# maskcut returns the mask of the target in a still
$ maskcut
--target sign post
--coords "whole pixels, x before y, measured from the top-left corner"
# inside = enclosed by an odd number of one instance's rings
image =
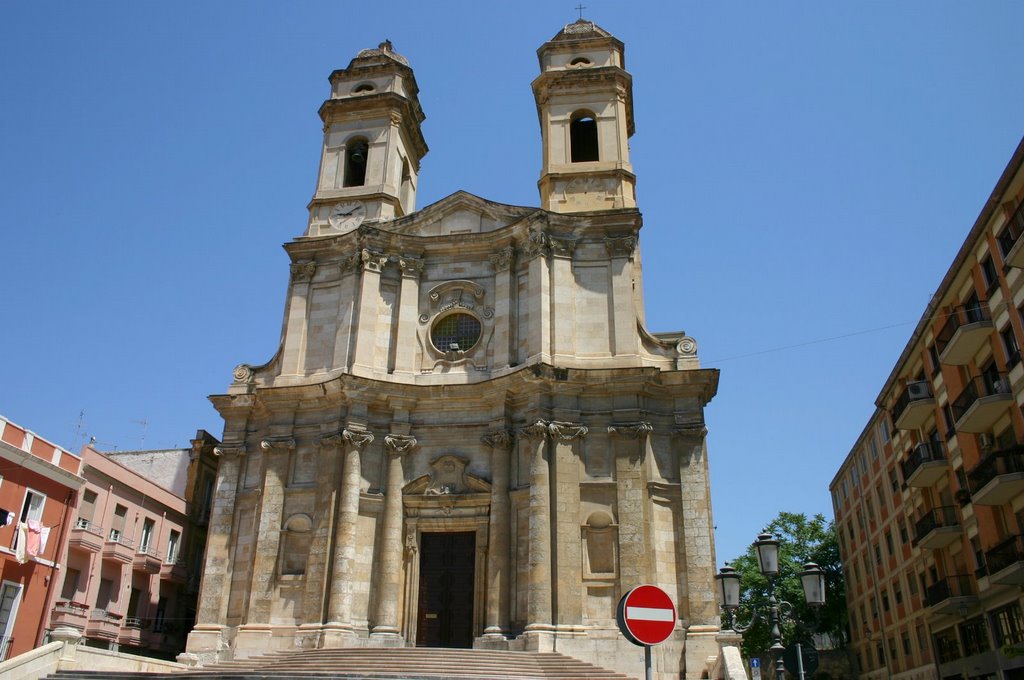
[[[617,620],[620,631],[633,644],[645,647],[645,660],[646,680],[652,680],[653,675],[652,668],[651,646],[662,643],[670,637],[675,628],[677,619],[674,603],[665,591],[653,585],[641,585],[630,590],[620,599],[617,609]]]

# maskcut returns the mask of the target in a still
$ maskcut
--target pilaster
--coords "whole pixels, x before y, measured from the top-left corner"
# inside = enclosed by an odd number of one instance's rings
[[[523,253],[528,262],[527,318],[525,322],[527,337],[527,358],[538,356],[549,359],[551,354],[550,269],[548,258],[550,247],[547,233],[538,229],[531,229],[528,240],[523,248]],[[524,320],[520,319],[520,328],[524,325]]]
[[[244,443],[226,444],[214,448],[214,454],[219,458],[213,503],[208,524],[205,566],[198,601],[196,621],[198,626],[214,626],[219,628],[226,620],[231,576],[230,548],[233,543],[235,503],[242,463],[246,453]]]
[[[633,253],[636,247],[636,236],[631,236],[605,238],[605,245],[610,258],[611,270],[611,286],[612,304],[608,305],[612,312],[612,355],[617,356],[638,354],[637,312],[634,297]]]
[[[380,281],[382,271],[388,260],[387,255],[364,248],[361,253],[362,271],[359,294],[357,325],[353,371],[365,375],[372,375],[374,370],[381,367],[375,366],[375,349],[378,339],[377,319],[380,296]]]
[[[622,592],[648,581],[650,572],[650,559],[648,547],[649,501],[646,485],[645,469],[647,448],[647,436],[651,430],[650,423],[636,422],[609,426],[609,432],[616,435],[612,440],[615,463],[617,514],[619,533],[619,578]]]
[[[548,423],[539,419],[533,424],[518,431],[530,448],[530,466],[531,480],[529,500],[528,541],[528,552],[529,574],[527,584],[527,620],[526,631],[548,632],[553,631],[552,618],[552,598],[550,476],[547,451]]]
[[[551,256],[550,266],[550,290],[552,291],[550,323],[550,353],[552,360],[557,363],[559,357],[574,359],[576,333],[575,322],[577,316],[573,292],[576,286],[572,270],[572,260],[576,244],[574,240],[548,236]],[[561,295],[556,295],[553,291],[560,291]]]
[[[326,599],[329,573],[328,556],[332,554],[332,542],[338,510],[339,497],[338,486],[340,480],[343,457],[341,453],[345,443],[341,432],[320,437],[319,443],[317,484],[313,522],[313,533],[310,550],[306,565],[306,583],[303,608],[303,621],[306,626],[314,628],[317,635],[326,615]]]
[[[293,375],[298,373],[302,365],[306,339],[307,305],[311,281],[317,268],[314,261],[292,263],[291,268],[291,286],[288,300],[287,317],[281,368],[282,375]]]
[[[560,632],[572,632],[582,625],[582,557],[580,535],[580,507],[581,503],[578,447],[589,430],[581,423],[553,421],[548,426],[554,448],[553,463],[554,467],[552,515],[554,538],[555,589],[554,598],[555,623]]]
[[[495,333],[492,345],[494,347],[492,367],[499,369],[510,365],[515,354],[515,339],[512,324],[512,292],[515,288],[513,280],[514,273],[512,265],[515,255],[514,250],[510,245],[489,256],[490,261],[495,269]]]
[[[510,617],[510,500],[509,495],[510,451],[514,443],[514,436],[509,430],[499,429],[482,437],[482,441],[491,448],[491,471],[492,479],[491,490],[489,536],[487,562],[485,629],[483,634],[490,637],[503,637],[509,631]]]
[[[287,478],[289,455],[295,448],[295,441],[289,437],[268,437],[261,441],[260,446],[264,453],[264,476],[259,506],[258,535],[253,561],[249,603],[246,624],[269,624],[271,620],[272,606],[276,599],[275,592],[279,546],[284,498],[284,487]]]
[[[424,265],[423,260],[404,256],[399,258],[398,264],[401,269],[401,278],[396,355],[394,373],[413,374],[418,372],[415,363],[415,354],[417,345],[416,332],[418,317],[420,275]]]
[[[678,427],[673,431],[678,447],[680,468],[682,531],[682,550],[685,554],[688,618],[690,629],[708,625],[717,631],[719,623],[719,613],[715,595],[717,591],[714,579],[715,571],[715,559],[713,547],[713,526],[706,452],[706,427],[701,424]]]

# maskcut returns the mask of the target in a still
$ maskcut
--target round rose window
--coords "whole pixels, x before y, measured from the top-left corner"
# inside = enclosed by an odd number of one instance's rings
[[[459,312],[444,316],[436,321],[431,330],[431,341],[438,350],[443,352],[456,351],[468,351],[478,343],[481,333],[481,323],[476,317],[469,314]]]

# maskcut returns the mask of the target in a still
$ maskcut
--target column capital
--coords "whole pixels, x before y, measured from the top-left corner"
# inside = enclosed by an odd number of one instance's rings
[[[567,238],[556,238],[549,235],[548,240],[553,256],[558,257],[572,259],[577,243],[575,239]]]
[[[653,431],[653,427],[651,423],[644,421],[629,423],[614,423],[609,425],[607,429],[609,433],[615,434],[630,439],[638,439],[646,437]]]
[[[381,272],[389,260],[389,256],[380,251],[376,251],[365,248],[361,250],[361,259],[364,271]]]
[[[520,435],[529,439],[536,439],[545,437],[548,433],[548,427],[549,423],[546,421],[538,419],[535,423],[522,427],[517,431]]]
[[[341,433],[343,440],[356,449],[361,449],[374,441],[374,435],[368,431],[360,430],[356,430],[345,428]]]
[[[528,238],[521,248],[521,252],[525,255],[527,259],[531,259],[539,255],[549,255],[551,247],[548,233],[540,229],[532,228],[529,232]]]
[[[683,439],[695,440],[700,441],[706,437],[708,430],[704,424],[699,423],[697,424],[689,425],[677,427],[673,429],[672,434]]]
[[[395,453],[400,454],[407,453],[417,446],[417,439],[413,436],[409,435],[389,434],[384,437],[385,446]]]
[[[588,432],[588,428],[581,423],[577,423],[557,421],[553,421],[548,424],[549,433],[562,441],[571,441],[577,439],[582,439]]]
[[[260,442],[260,448],[266,451],[289,451],[295,448],[295,440],[291,437],[285,436],[283,437],[267,437]]]
[[[309,281],[314,276],[316,269],[316,263],[312,261],[307,261],[305,262],[293,263],[290,268],[291,275],[294,281],[299,282]]]
[[[399,256],[398,261],[403,277],[418,278],[424,268],[424,260],[406,256]]]
[[[481,441],[492,448],[501,449],[510,449],[514,441],[514,435],[512,431],[505,429],[500,429],[487,434],[481,437]]]
[[[636,245],[636,237],[632,235],[621,237],[606,237],[604,240],[605,246],[610,256],[628,257],[632,255]]]
[[[505,271],[509,269],[514,258],[515,250],[510,246],[508,246],[495,253],[489,255],[489,259],[496,271]]]
[[[222,458],[225,460],[231,460],[237,458],[244,457],[246,454],[246,449],[244,445],[239,444],[237,445],[226,445],[216,446],[213,450],[214,455]]]

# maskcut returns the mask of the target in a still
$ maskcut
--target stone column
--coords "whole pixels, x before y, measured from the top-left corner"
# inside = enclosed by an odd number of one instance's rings
[[[329,572],[328,558],[332,553],[332,542],[338,510],[338,489],[342,457],[338,454],[344,443],[342,432],[321,437],[319,444],[318,477],[314,510],[311,546],[306,566],[306,584],[303,607],[302,626],[314,639],[307,644],[303,641],[303,646],[317,647],[320,625],[325,621],[326,609],[326,596]]]
[[[527,583],[527,623],[525,631],[553,631],[552,619],[550,492],[550,476],[546,451],[547,445],[548,423],[539,419],[534,424],[521,429],[519,434],[529,442],[531,457],[531,482],[529,500],[528,546],[529,550],[529,573]]]
[[[650,572],[647,536],[647,526],[649,522],[649,502],[644,471],[646,452],[646,439],[652,428],[649,423],[637,422],[609,426],[609,432],[618,436],[613,440],[615,461],[617,516],[619,527],[619,579],[622,592],[648,581]]]
[[[380,297],[380,280],[382,270],[388,260],[387,256],[379,252],[363,249],[361,255],[363,265],[358,307],[358,322],[356,335],[353,368],[362,368],[361,375],[371,372],[376,368],[383,370],[385,366],[375,367],[375,349],[377,342],[377,320]]]
[[[580,423],[553,421],[548,426],[554,448],[552,456],[554,471],[552,514],[555,539],[554,554],[557,571],[554,578],[554,618],[559,630],[570,631],[582,625],[583,616],[582,609],[583,596],[582,587],[582,548],[580,538],[580,510],[581,500],[578,456],[573,446],[588,433],[588,428]]]
[[[246,453],[243,443],[226,444],[214,448],[214,454],[219,458],[219,462],[208,528],[205,567],[202,577],[196,616],[197,627],[206,626],[220,627],[226,619],[231,586],[231,573],[230,550],[234,528],[235,500],[241,472],[241,465]]]
[[[514,249],[509,246],[489,256],[490,261],[495,269],[495,306],[494,310],[495,332],[493,343],[493,360],[492,365],[496,368],[508,367],[516,355],[515,334],[512,325],[512,298],[513,280],[512,263],[514,256]]]
[[[378,584],[375,622],[372,635],[395,635],[399,634],[398,615],[401,590],[404,547],[402,537],[403,519],[403,504],[402,495],[403,483],[402,456],[416,447],[417,439],[409,435],[391,434],[384,437],[387,460],[385,496],[382,523],[381,568],[376,575]]]
[[[283,375],[292,375],[298,373],[302,363],[305,338],[304,327],[307,321],[307,303],[311,281],[316,271],[316,263],[311,261],[292,263],[291,268],[291,288],[288,301],[286,329],[284,337],[285,342],[282,354],[281,371]]]
[[[688,618],[690,626],[712,626],[718,631],[719,614],[716,597],[715,564],[713,541],[713,531],[705,439],[707,430],[702,424],[677,428],[674,432],[679,448],[681,496],[681,518],[686,570]]]
[[[360,450],[375,439],[371,433],[360,430],[343,429],[342,434],[344,445],[344,455],[338,517],[334,540],[333,561],[334,569],[331,580],[328,607],[328,622],[325,626],[324,646],[335,646],[340,643],[337,634],[352,633],[351,623],[353,599],[352,579],[355,571],[356,547],[355,543],[359,508],[362,477],[360,459]]]
[[[264,479],[260,500],[258,526],[253,561],[249,603],[245,624],[269,624],[271,620],[272,606],[275,599],[274,595],[284,499],[284,488],[287,478],[289,455],[295,448],[295,441],[290,437],[267,437],[260,442],[265,458]]]
[[[399,258],[399,265],[402,270],[397,333],[396,338],[395,373],[413,374],[418,372],[415,362],[415,353],[417,345],[416,335],[419,305],[419,278],[424,266],[423,260],[404,256]]]
[[[637,310],[634,302],[633,269],[631,258],[636,245],[636,238],[633,236],[605,238],[606,248],[610,257],[611,273],[611,291],[613,303],[610,307],[613,311],[611,334],[611,347],[613,356],[637,354],[638,349],[638,338],[636,322]]]
[[[510,619],[510,509],[509,487],[510,450],[514,442],[513,434],[503,428],[482,437],[482,441],[492,448],[491,463],[492,480],[491,489],[489,535],[487,562],[485,622],[484,636],[503,638],[509,629]]]

